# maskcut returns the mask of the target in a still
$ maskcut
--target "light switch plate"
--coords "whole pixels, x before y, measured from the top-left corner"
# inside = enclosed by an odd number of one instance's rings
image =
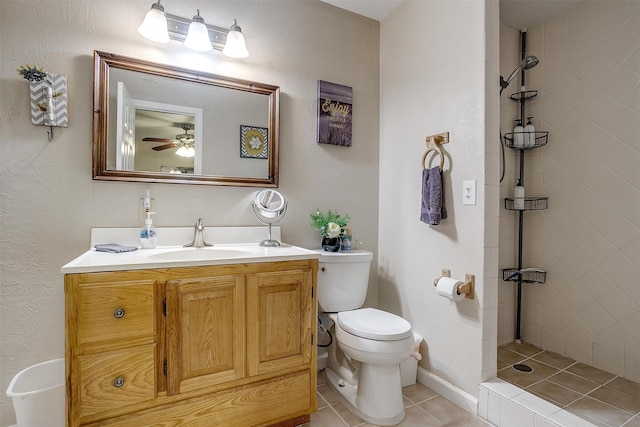
[[[476,180],[463,180],[463,205],[476,205]]]

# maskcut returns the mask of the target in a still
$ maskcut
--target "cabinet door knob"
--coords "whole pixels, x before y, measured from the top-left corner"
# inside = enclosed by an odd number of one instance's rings
[[[113,314],[115,318],[120,318],[124,317],[125,313],[125,310],[122,308],[117,308],[114,312]]]
[[[119,388],[123,386],[125,382],[125,379],[121,376],[119,376],[114,379],[113,384],[115,387]]]

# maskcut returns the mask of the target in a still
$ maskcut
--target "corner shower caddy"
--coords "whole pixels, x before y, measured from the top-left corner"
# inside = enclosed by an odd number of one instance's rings
[[[513,268],[503,269],[503,280],[517,282],[516,340],[519,343],[521,339],[520,329],[521,317],[522,283],[541,284],[545,283],[546,279],[546,272],[539,269],[533,269],[523,268],[522,263],[523,241],[523,229],[524,211],[543,210],[548,208],[548,197],[525,197],[524,205],[524,209],[516,209],[513,196],[505,199],[505,209],[518,211],[518,255],[517,268]],[[546,145],[548,140],[548,131],[535,131],[534,143],[527,146],[516,146],[514,143],[516,133],[513,132],[504,134],[505,145],[509,148],[520,151],[519,156],[519,175],[520,183],[524,184],[524,159],[525,151]],[[525,103],[537,96],[538,92],[529,90],[514,93],[509,97],[520,104],[520,117],[521,123],[524,123],[525,113]],[[523,136],[528,136],[528,132],[520,132]]]

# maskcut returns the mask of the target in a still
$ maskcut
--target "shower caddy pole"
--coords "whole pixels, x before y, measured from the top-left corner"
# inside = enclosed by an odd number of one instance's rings
[[[503,269],[503,280],[517,282],[516,321],[515,342],[521,343],[522,283],[534,283],[541,284],[546,281],[546,272],[538,269],[523,271],[523,243],[524,211],[529,210],[539,210],[548,208],[548,197],[525,197],[523,209],[515,209],[514,198],[505,198],[505,210],[518,210],[518,243],[517,268]],[[525,150],[542,146],[546,144],[548,139],[548,132],[535,131],[534,143],[524,147],[516,147],[514,143],[515,133],[506,133],[504,137],[506,147],[519,150],[519,176],[520,184],[524,186]],[[536,97],[538,92],[525,90],[525,67],[521,68],[521,90],[511,95],[511,99],[519,103],[520,111],[520,123],[525,124],[525,102]],[[522,29],[521,34],[521,61],[526,58],[526,29]]]
[[[521,343],[521,316],[522,294],[522,274],[519,274],[517,284],[517,299],[516,326],[515,341]],[[518,210],[518,258],[517,265],[518,271],[522,271],[523,239],[524,210]],[[524,187],[524,150],[519,150],[519,179],[520,185]],[[521,61],[525,59],[526,55],[526,30],[521,30]],[[521,126],[525,126],[525,103],[522,99],[520,103],[520,120]],[[521,88],[525,88],[525,67],[521,68]]]

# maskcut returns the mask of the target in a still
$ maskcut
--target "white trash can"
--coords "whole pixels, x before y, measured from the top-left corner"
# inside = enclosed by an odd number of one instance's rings
[[[15,375],[11,381],[6,393],[12,399],[17,421],[17,427],[65,427],[65,359],[61,358],[48,361],[28,367]]]
[[[414,347],[412,353],[405,361],[401,362],[400,366],[401,376],[401,381],[402,387],[410,386],[415,384],[417,379],[417,369],[418,361],[421,360],[421,356],[419,352],[419,348],[423,338],[421,335],[414,331]]]
[[[319,347],[318,346],[317,358],[318,356],[317,363],[317,370],[320,371],[324,369],[328,366],[328,352],[327,348]]]

